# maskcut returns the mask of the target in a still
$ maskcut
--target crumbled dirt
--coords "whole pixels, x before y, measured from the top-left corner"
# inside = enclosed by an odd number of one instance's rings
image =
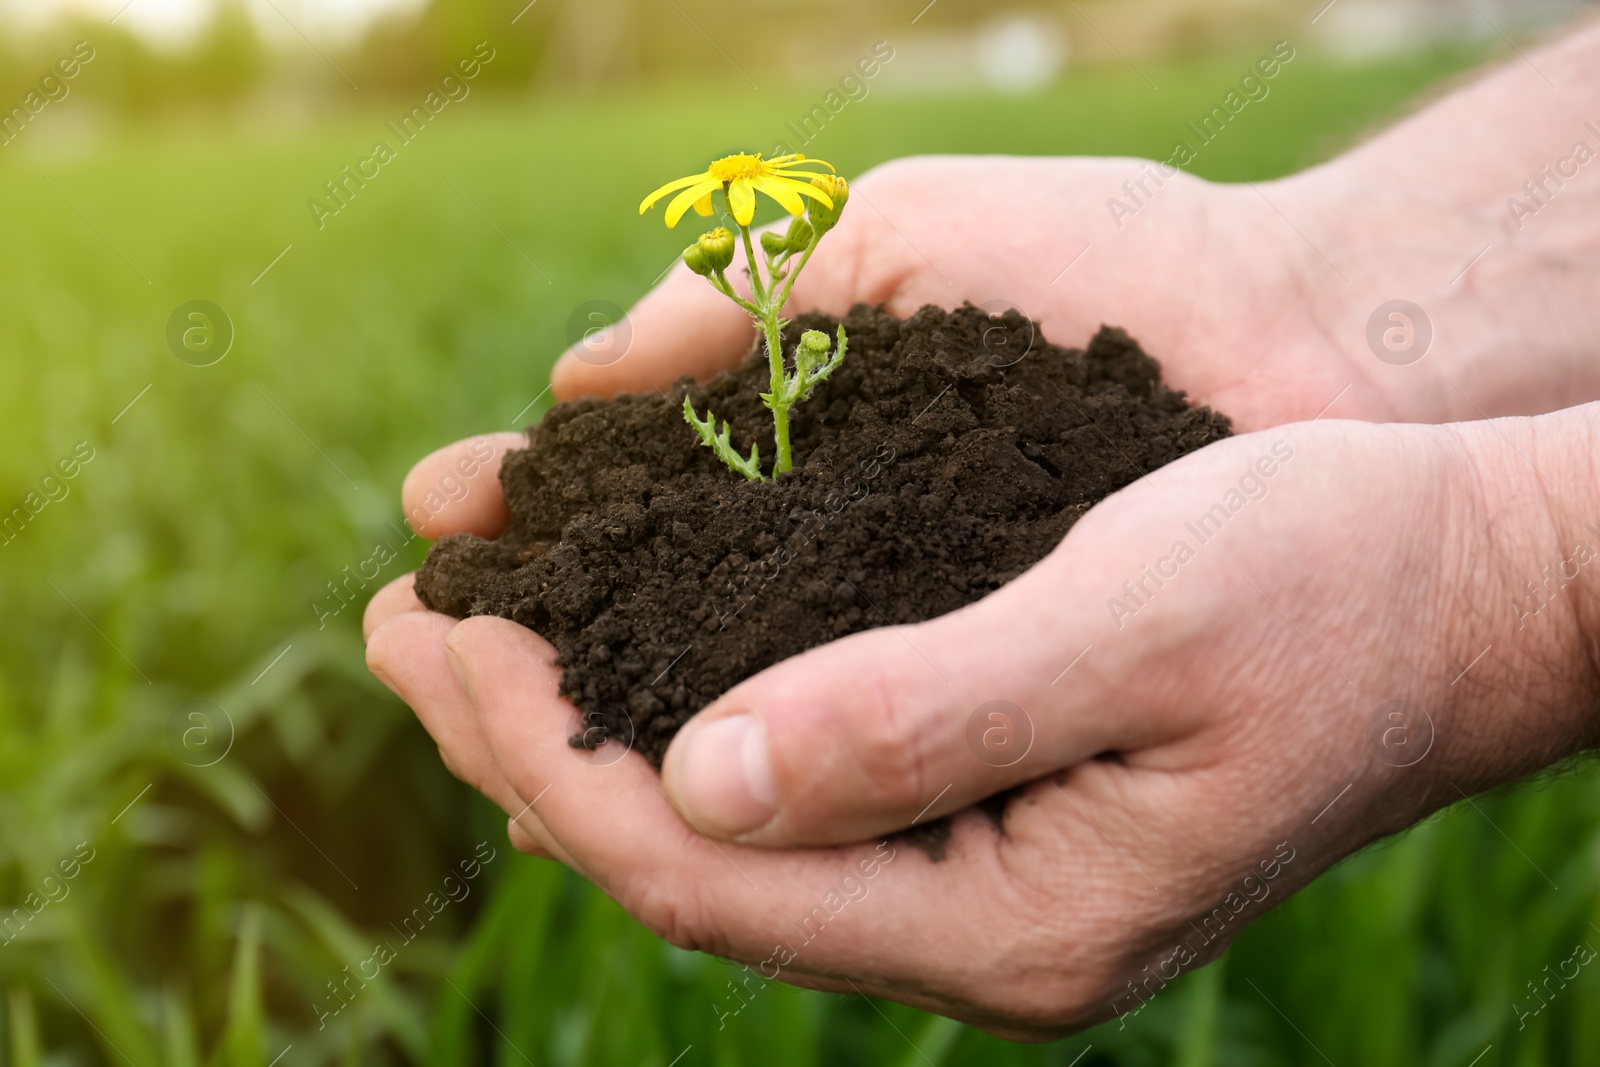
[[[561,691],[582,711],[587,729],[573,744],[623,741],[658,766],[678,727],[732,686],[772,664],[845,635],[888,624],[911,624],[953,611],[995,590],[1045,556],[1093,504],[1167,462],[1230,434],[1229,420],[1161,384],[1158,363],[1121,329],[1102,327],[1085,350],[1057,348],[1015,310],[995,318],[969,305],[950,313],[928,305],[905,321],[860,304],[843,321],[850,343],[845,363],[791,414],[795,469],[777,480],[753,484],[727,470],[683,420],[683,395],[733,424],[733,442],[743,453],[756,441],[768,474],[774,453],[770,415],[759,401],[770,376],[762,350],[702,385],[683,378],[669,391],[559,404],[529,431],[530,447],[507,455],[500,475],[512,525],[497,542],[459,534],[437,543],[415,582],[424,604],[452,616],[496,613],[543,634],[560,653]],[[806,314],[785,331],[788,352],[804,328],[834,332],[838,320]]]

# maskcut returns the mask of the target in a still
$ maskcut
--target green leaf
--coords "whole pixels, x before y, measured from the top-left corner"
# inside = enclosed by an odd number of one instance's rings
[[[263,914],[259,904],[246,904],[240,924],[230,982],[227,1020],[213,1060],[216,1067],[265,1067],[266,1058],[260,958]]]
[[[38,1030],[38,1020],[31,989],[21,985],[12,985],[8,991],[8,1014],[10,1038],[10,1063],[15,1067],[39,1067]]]

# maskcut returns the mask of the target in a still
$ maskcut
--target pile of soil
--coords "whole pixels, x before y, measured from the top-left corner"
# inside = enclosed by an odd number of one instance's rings
[[[561,692],[581,710],[587,728],[573,744],[620,739],[658,766],[679,726],[739,681],[800,652],[855,632],[890,624],[911,624],[953,611],[1000,587],[1046,555],[1093,504],[1152,470],[1230,434],[1229,420],[1161,384],[1158,363],[1121,329],[1103,327],[1085,350],[1057,348],[1015,310],[997,318],[969,305],[950,313],[928,305],[905,321],[860,304],[842,320],[850,345],[843,365],[792,413],[795,469],[776,480],[753,484],[727,470],[683,421],[682,397],[732,423],[734,444],[744,453],[757,441],[768,473],[774,452],[770,414],[760,403],[770,373],[762,350],[702,385],[683,378],[670,391],[561,404],[529,430],[529,448],[507,454],[500,477],[513,522],[498,541],[457,534],[436,544],[415,583],[423,604],[452,616],[496,613],[538,631],[560,651]],[[839,320],[807,314],[787,328],[786,352],[805,328],[833,333]]]

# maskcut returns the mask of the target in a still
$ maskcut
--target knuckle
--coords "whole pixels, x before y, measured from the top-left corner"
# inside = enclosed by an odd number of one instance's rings
[[[853,713],[849,740],[851,757],[857,765],[865,785],[886,808],[897,811],[909,807],[913,812],[926,802],[923,759],[912,708],[907,707],[904,689],[880,677],[874,680],[863,693],[864,703]]]

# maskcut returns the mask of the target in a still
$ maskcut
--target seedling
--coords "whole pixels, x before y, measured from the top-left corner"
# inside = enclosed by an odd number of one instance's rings
[[[795,350],[792,371],[788,368],[782,347],[782,330],[788,321],[779,316],[796,281],[823,236],[837,224],[849,195],[848,183],[827,163],[796,154],[765,160],[759,155],[735,154],[712,162],[705,172],[671,181],[650,194],[640,205],[641,215],[669,193],[677,193],[664,212],[667,226],[672,229],[691,207],[703,218],[715,214],[713,196],[720,193],[727,214],[737,226],[747,259],[751,299],[740,297],[725,276],[735,257],[736,238],[725,226],[711,229],[683,252],[684,263],[749,314],[763,333],[771,372],[770,391],[759,395],[773,416],[776,451],[773,475],[793,468],[789,428],[789,409],[806,399],[843,361],[848,340],[841,325],[835,344],[821,331],[804,331]],[[758,445],[753,444],[747,458],[734,449],[726,420],[718,433],[714,412],[701,419],[688,396],[684,399],[683,414],[698,436],[730,469],[753,481],[763,480]],[[765,277],[758,262],[749,228],[755,213],[757,191],[771,197],[793,216],[785,234],[770,232],[761,235]]]

